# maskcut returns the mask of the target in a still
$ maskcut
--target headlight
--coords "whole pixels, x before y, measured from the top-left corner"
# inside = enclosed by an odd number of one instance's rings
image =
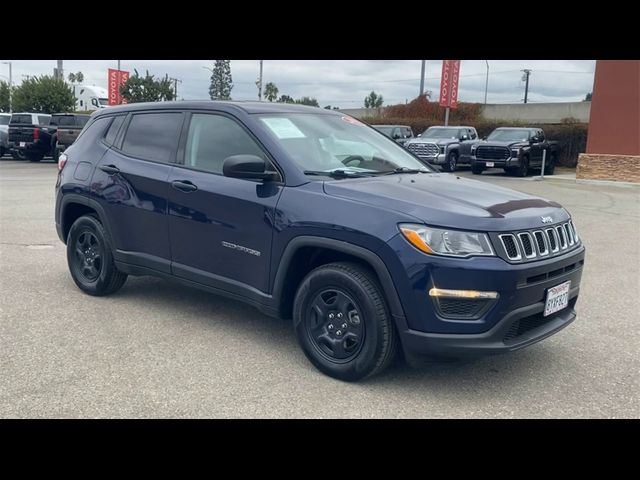
[[[518,157],[519,153],[519,149],[513,149],[512,152],[512,156],[514,157]]]
[[[445,148],[447,147],[443,146],[440,146],[439,149],[440,153],[445,153]]]
[[[479,255],[480,256],[493,256],[494,253],[486,234],[477,232],[467,232],[455,230],[451,230],[439,229],[417,224],[400,224],[399,228],[404,237],[415,247],[424,253],[449,256],[464,257]]]

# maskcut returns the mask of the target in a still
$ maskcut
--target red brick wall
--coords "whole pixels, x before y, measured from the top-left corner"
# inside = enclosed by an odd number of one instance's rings
[[[589,128],[586,152],[592,154],[640,155],[640,61],[634,60],[615,61],[611,60],[598,60],[596,64]]]
[[[618,155],[586,154],[580,154],[576,174],[576,179],[583,179],[606,180],[640,183],[640,156]]]

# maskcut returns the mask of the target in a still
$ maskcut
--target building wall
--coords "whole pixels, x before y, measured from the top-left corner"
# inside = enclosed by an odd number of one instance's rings
[[[587,154],[599,154],[640,155],[640,61],[629,61],[598,60],[596,66],[587,147]]]

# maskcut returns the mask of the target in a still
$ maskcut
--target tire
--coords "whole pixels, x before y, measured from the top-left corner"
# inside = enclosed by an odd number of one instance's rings
[[[98,296],[104,296],[115,292],[123,286],[127,278],[127,274],[118,271],[115,265],[111,246],[108,235],[100,221],[94,215],[86,215],[77,219],[73,224],[69,232],[67,240],[67,261],[72,278],[78,287],[87,294]]]
[[[443,165],[443,170],[447,172],[455,172],[457,168],[458,158],[458,153],[457,151],[453,151],[449,153],[447,160]]]
[[[523,156],[519,166],[514,171],[516,176],[521,177],[526,177],[529,173],[529,159],[527,156]]]
[[[545,167],[544,172],[545,175],[553,175],[555,170],[556,163],[556,157],[555,155],[551,155],[548,162],[545,163]]]
[[[26,158],[24,151],[20,150],[12,150],[12,157],[16,160],[25,160]]]
[[[55,164],[57,165],[59,159],[60,153],[59,149],[58,149],[57,145],[53,148],[52,153],[52,157]]]
[[[1,146],[0,147],[0,158],[4,156],[6,152],[6,151],[5,147]]]
[[[26,153],[26,158],[31,162],[39,162],[43,159],[44,155],[45,154],[39,153],[28,153],[27,155]]]
[[[472,163],[471,168],[472,173],[476,175],[482,174],[483,170],[484,172],[484,167],[475,163]]]
[[[357,381],[376,374],[388,367],[396,356],[398,348],[398,336],[381,290],[374,276],[356,263],[332,263],[315,268],[303,279],[296,293],[293,310],[293,324],[299,344],[306,356],[316,368],[327,375],[345,381]]]

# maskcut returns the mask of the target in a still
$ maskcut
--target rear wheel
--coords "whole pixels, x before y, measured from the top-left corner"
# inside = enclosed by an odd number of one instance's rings
[[[454,172],[457,168],[458,156],[458,152],[454,151],[451,151],[448,156],[447,160],[443,166],[443,169],[448,172]]]
[[[90,295],[101,296],[113,293],[121,288],[127,279],[127,275],[117,270],[113,258],[112,249],[106,231],[98,219],[92,215],[86,215],[77,219],[71,227],[67,240],[67,261],[73,280],[79,288]]]
[[[396,331],[380,288],[372,274],[358,265],[350,263],[331,263],[317,268],[308,274],[299,286],[294,303],[293,317],[295,331],[300,345],[308,359],[322,372],[337,379],[348,381],[355,381],[382,372],[396,357],[398,340]]]
[[[18,150],[14,149],[13,151],[12,149],[12,155],[15,160],[25,160],[26,158],[25,154],[23,150]]]
[[[483,166],[476,163],[472,163],[471,168],[472,173],[477,175],[482,173],[484,171],[484,167]]]
[[[0,147],[0,157],[4,156],[4,155],[6,151],[5,147],[1,146]]]
[[[549,159],[549,160],[545,162],[545,166],[544,173],[546,175],[553,175],[555,170],[556,162],[556,158],[555,154],[552,154]]]
[[[514,171],[517,177],[525,177],[528,175],[529,171],[529,159],[526,155],[521,159],[520,166],[515,169]]]

